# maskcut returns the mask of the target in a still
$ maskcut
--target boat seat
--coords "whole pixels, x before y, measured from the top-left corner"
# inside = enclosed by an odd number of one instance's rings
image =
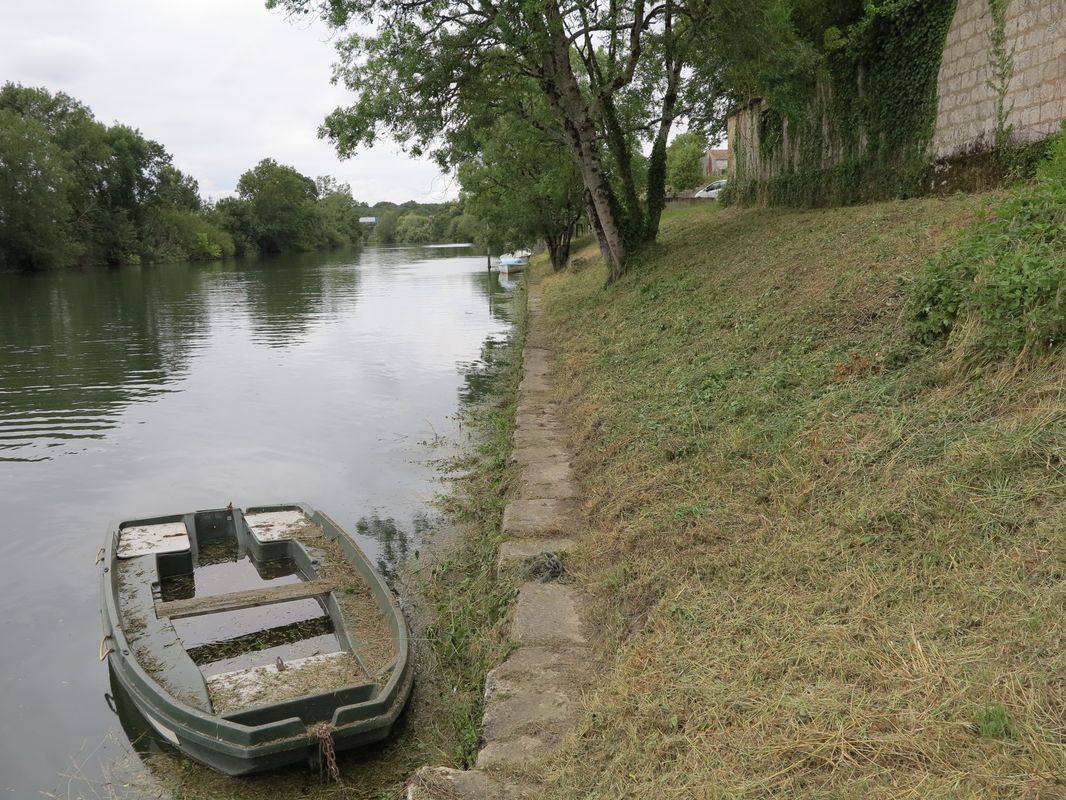
[[[156,604],[156,615],[161,618],[178,619],[207,614],[235,611],[247,608],[311,598],[327,594],[335,590],[336,586],[334,582],[329,580],[313,580],[265,588],[240,591],[209,596],[175,600]]]
[[[186,551],[190,549],[190,537],[184,520],[171,521],[133,525],[121,528],[116,556],[122,560],[142,556]]]
[[[243,518],[253,538],[260,544],[289,540],[309,525],[313,526],[314,522],[300,510],[295,508],[283,509],[270,510],[250,510],[244,514]]]

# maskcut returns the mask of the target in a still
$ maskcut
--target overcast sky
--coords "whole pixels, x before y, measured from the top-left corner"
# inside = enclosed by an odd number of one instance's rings
[[[198,179],[203,195],[216,198],[233,191],[240,174],[267,156],[313,177],[327,173],[351,184],[356,199],[372,203],[380,200],[432,202],[456,196],[459,187],[427,161],[410,159],[391,141],[342,162],[327,141],[318,140],[316,131],[324,116],[351,96],[329,82],[335,52],[326,27],[320,23],[291,23],[278,13],[266,11],[263,0],[0,0],[0,82],[11,81],[65,92],[89,106],[101,122],[129,124],[165,146],[180,169]]]

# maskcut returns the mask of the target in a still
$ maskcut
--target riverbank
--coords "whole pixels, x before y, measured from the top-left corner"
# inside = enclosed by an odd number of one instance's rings
[[[568,565],[594,599],[595,683],[580,731],[540,773],[556,797],[1061,797],[1066,767],[1063,734],[1066,559],[1061,531],[1066,520],[1064,356],[977,362],[955,347],[917,345],[904,309],[913,281],[926,260],[997,198],[989,195],[893,202],[819,211],[689,208],[668,212],[660,240],[622,280],[604,289],[606,273],[592,247],[577,253],[568,272],[553,276],[540,267],[562,408],[567,416],[590,528]]]
[[[568,555],[584,532],[580,496],[566,447],[567,429],[561,423],[552,367],[553,347],[545,332],[540,286],[533,286],[528,297],[525,340],[512,435],[508,444],[514,479],[499,523],[503,538],[495,552],[497,590],[504,589],[515,599],[502,622],[508,647],[505,656],[484,678],[484,713],[477,722],[480,735],[473,770],[431,766],[419,770],[410,780],[406,800],[515,800],[535,796],[537,781],[528,777],[555,754],[583,716],[589,671],[588,622],[582,589],[568,573]]]

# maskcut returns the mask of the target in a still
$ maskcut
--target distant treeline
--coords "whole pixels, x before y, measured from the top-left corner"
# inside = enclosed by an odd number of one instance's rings
[[[471,240],[475,224],[458,203],[428,205],[383,203],[372,207],[354,200],[348,185],[326,176],[313,179],[267,158],[239,177],[237,196],[209,203],[201,198],[197,181],[174,166],[170,152],[125,124],[107,125],[97,121],[89,108],[65,94],[7,83],[0,90],[0,269],[43,269],[75,265],[124,264],[166,260],[209,260],[256,252],[306,251],[359,244],[368,236],[384,243]],[[381,222],[372,228],[358,222],[364,216],[377,216]]]
[[[367,214],[378,219],[370,234],[370,240],[384,244],[412,244],[474,242],[482,238],[478,219],[464,212],[464,204],[462,200],[438,204],[420,204],[410,201],[399,205],[388,202],[379,203],[369,209]]]

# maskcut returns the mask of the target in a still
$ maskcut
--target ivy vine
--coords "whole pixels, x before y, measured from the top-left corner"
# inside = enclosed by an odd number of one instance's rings
[[[924,190],[928,172],[927,150],[934,131],[937,108],[937,79],[947,32],[955,10],[956,0],[874,0],[865,4],[859,19],[847,22],[847,5],[824,0],[823,14],[832,22],[832,7],[840,7],[841,25],[828,25],[816,47],[820,56],[815,81],[809,75],[793,77],[794,86],[766,91],[758,125],[760,155],[780,166],[776,177],[733,181],[728,198],[737,202],[767,202],[778,205],[836,205],[892,197],[914,196]],[[734,141],[739,166],[748,158],[741,141]],[[779,97],[796,98],[789,103],[775,102]]]

